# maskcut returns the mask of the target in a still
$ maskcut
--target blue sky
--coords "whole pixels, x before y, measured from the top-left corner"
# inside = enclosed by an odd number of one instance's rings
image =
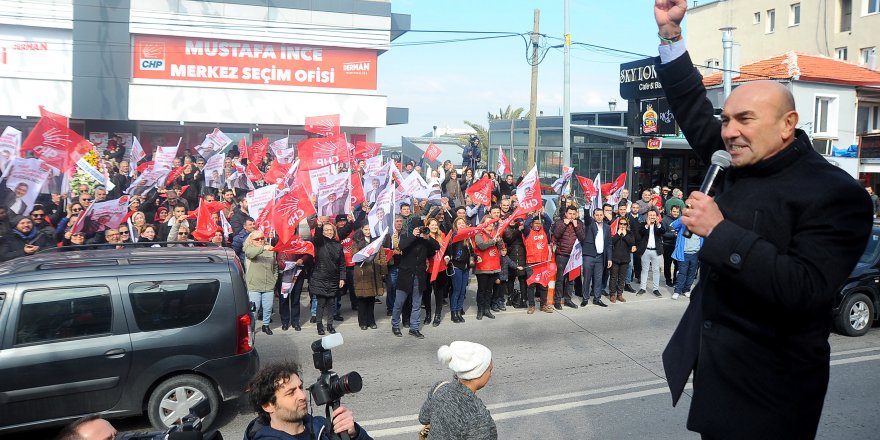
[[[440,44],[394,47],[379,57],[378,92],[388,96],[388,106],[409,108],[409,124],[378,129],[377,141],[387,145],[400,145],[400,136],[418,136],[430,131],[432,126],[464,128],[463,119],[486,125],[486,114],[510,105],[529,109],[530,67],[526,60],[526,44],[520,36],[507,38]],[[533,24],[533,9],[541,9],[540,32],[551,37],[563,38],[563,0],[544,1],[496,0],[392,0],[392,12],[411,15],[413,30],[462,30],[473,31],[530,32]],[[570,17],[572,40],[654,56],[657,52],[656,26],[653,17],[653,1],[623,0],[608,2],[593,0],[570,0]],[[618,64],[641,58],[633,55],[610,55],[574,46],[571,53],[571,111],[607,110],[610,98],[618,99],[618,110],[624,105],[618,94]],[[561,49],[550,49],[539,68],[538,109],[546,115],[560,115],[563,103],[563,54]],[[478,35],[465,35],[410,32],[397,39],[394,44],[422,41],[473,37]],[[542,41],[548,45],[562,44],[559,38]]]

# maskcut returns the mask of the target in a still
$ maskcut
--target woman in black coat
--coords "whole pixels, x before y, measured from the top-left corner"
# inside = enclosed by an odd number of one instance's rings
[[[636,241],[635,235],[630,231],[628,221],[626,217],[621,217],[617,222],[616,229],[613,233],[611,240],[611,260],[612,264],[610,272],[609,289],[609,298],[611,302],[619,301],[626,302],[623,296],[623,290],[631,255],[635,249]]]
[[[335,300],[345,282],[346,276],[346,265],[342,247],[338,240],[335,226],[328,223],[321,225],[321,233],[316,232],[312,240],[315,247],[315,259],[314,268],[309,279],[309,292],[318,300],[317,329],[319,335],[324,335],[325,331],[321,319],[322,314],[327,323],[327,331],[334,334],[333,317],[335,310]]]

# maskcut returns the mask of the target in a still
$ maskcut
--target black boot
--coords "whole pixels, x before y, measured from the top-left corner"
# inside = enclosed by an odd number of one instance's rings
[[[495,319],[495,316],[494,316],[489,308],[485,308],[483,312],[483,316],[490,319]]]
[[[427,325],[427,324],[431,323],[431,315],[430,311],[426,311],[425,313],[424,324]]]
[[[322,323],[321,322],[317,322],[317,329],[318,335],[325,335],[325,331]]]
[[[327,331],[331,334],[335,334],[336,332],[335,330],[332,322],[328,322],[326,328],[327,326]]]
[[[457,311],[458,321],[460,323],[464,323],[465,321],[465,319],[463,317],[463,311],[459,311],[458,313]]]
[[[483,315],[484,311],[482,306],[479,306],[477,311],[476,318],[478,320],[482,320]]]
[[[434,315],[434,318],[432,326],[436,327],[440,325],[441,319],[441,313],[439,312]]]

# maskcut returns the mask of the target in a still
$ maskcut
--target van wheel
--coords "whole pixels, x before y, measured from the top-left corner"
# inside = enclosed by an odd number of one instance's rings
[[[869,297],[862,293],[855,293],[848,296],[844,304],[840,309],[835,324],[839,332],[848,336],[861,336],[867,333],[871,326],[874,316],[873,304]]]
[[[184,417],[189,414],[191,408],[201,401],[207,399],[210,405],[210,412],[202,421],[202,430],[208,429],[215,420],[219,407],[219,397],[214,385],[208,380],[198,375],[178,375],[165,380],[154,389],[148,401],[147,410],[149,421],[156,430],[165,430],[181,422]]]

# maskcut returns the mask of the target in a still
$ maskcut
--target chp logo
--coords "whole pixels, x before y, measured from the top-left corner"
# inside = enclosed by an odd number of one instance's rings
[[[148,42],[141,42],[140,50],[138,51],[139,59],[138,64],[140,70],[165,71],[165,59],[166,51],[164,42]]]
[[[348,75],[368,75],[371,70],[372,61],[355,61],[351,62],[347,62],[343,63],[343,72]]]

